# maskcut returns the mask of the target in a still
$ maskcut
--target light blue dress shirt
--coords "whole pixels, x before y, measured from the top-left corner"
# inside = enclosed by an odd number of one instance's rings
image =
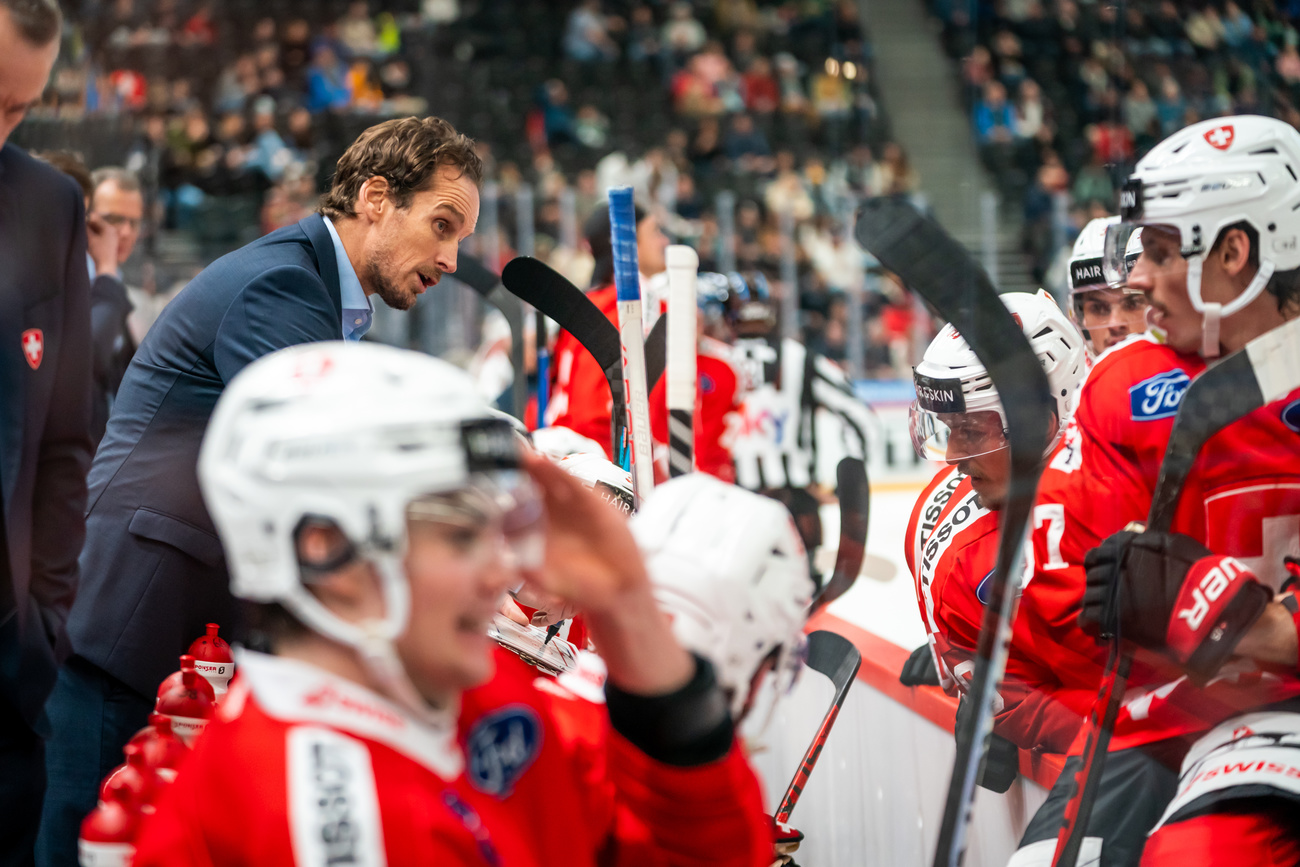
[[[369,298],[364,291],[344,248],[337,232],[330,219],[325,217],[324,222],[333,242],[339,276],[342,306],[342,333],[345,340],[359,341],[372,325],[373,308]]]

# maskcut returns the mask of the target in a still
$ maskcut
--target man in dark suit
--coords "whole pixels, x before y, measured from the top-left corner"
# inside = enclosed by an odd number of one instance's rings
[[[177,667],[177,658],[210,621],[237,627],[222,549],[200,494],[196,474],[197,453],[207,420],[224,386],[250,361],[286,346],[319,340],[360,339],[371,319],[373,294],[395,309],[409,309],[423,292],[456,268],[458,244],[476,229],[482,168],[471,141],[437,118],[387,120],[363,133],[341,158],[320,212],[217,260],[194,279],[163,312],[138,349],[121,384],[107,430],[90,473],[86,544],[81,560],[81,585],[68,622],[73,651],[47,708],[55,731],[48,750],[49,785],[37,854],[40,864],[74,864],[78,822],[94,805],[99,779],[122,759],[121,747],[146,720],[159,682]]]
[[[70,178],[5,141],[29,107],[39,100],[57,54],[61,19],[53,1],[0,0],[0,495],[0,865],[29,864],[45,781],[43,739],[50,729],[42,709],[55,681],[59,646],[65,645],[64,624],[77,582],[77,558],[83,536],[87,469],[90,463],[90,321],[84,209],[81,192]]]

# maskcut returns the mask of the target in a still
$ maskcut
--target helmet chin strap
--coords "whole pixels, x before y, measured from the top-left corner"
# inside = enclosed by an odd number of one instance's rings
[[[1187,291],[1191,305],[1203,315],[1201,355],[1207,359],[1217,358],[1220,354],[1221,320],[1241,310],[1256,299],[1264,290],[1275,269],[1275,264],[1270,260],[1262,260],[1256,274],[1243,292],[1226,305],[1213,302],[1205,302],[1202,298],[1201,281],[1204,258],[1202,254],[1188,257]]]
[[[293,593],[280,601],[307,626],[319,634],[355,650],[373,687],[423,723],[439,726],[446,723],[445,709],[436,707],[419,693],[397,654],[395,641],[409,625],[410,591],[400,557],[390,553],[372,552],[360,554],[379,571],[386,616],[358,623],[343,620],[325,606],[301,584],[295,587]]]

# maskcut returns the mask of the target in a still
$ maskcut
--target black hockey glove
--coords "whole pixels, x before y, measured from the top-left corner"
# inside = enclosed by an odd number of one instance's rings
[[[1015,744],[994,732],[990,738],[989,748],[977,780],[978,785],[997,793],[1005,793],[1017,777],[1019,764],[1019,749]],[[972,724],[971,718],[975,711],[976,702],[963,694],[959,702],[955,726],[955,732],[959,741],[964,739]]]
[[[1113,535],[1086,555],[1087,585],[1079,618],[1081,627],[1094,634],[1119,636],[1143,647],[1166,652],[1185,668],[1194,682],[1202,685],[1212,678],[1273,596],[1240,562],[1230,557],[1214,555],[1205,546],[1186,535],[1153,531],[1138,533],[1126,531]]]
[[[938,686],[940,681],[929,644],[927,642],[913,651],[903,665],[899,678],[901,684],[911,687],[925,685]]]

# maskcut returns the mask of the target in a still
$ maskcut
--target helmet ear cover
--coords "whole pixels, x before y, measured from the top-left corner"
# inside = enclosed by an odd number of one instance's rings
[[[300,519],[292,532],[293,541],[302,580],[304,584],[314,583],[350,564],[360,556],[356,547],[333,519],[323,515],[305,514]],[[308,531],[317,529],[329,532],[332,537],[332,549],[319,559],[309,560],[302,543],[303,534]]]

